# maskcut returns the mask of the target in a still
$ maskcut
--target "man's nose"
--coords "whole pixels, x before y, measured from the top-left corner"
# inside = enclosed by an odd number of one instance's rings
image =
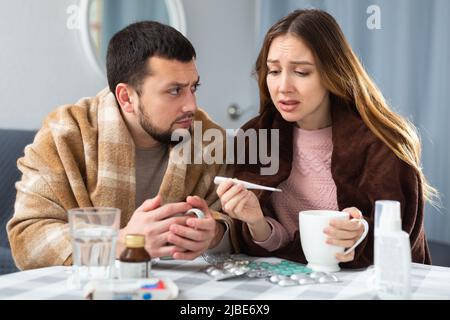
[[[197,108],[196,98],[195,93],[192,93],[192,92],[188,94],[185,102],[182,109],[183,113],[191,112],[195,112]]]

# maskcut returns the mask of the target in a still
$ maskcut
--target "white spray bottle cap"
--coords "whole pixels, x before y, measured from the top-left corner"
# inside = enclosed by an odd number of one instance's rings
[[[379,200],[375,202],[375,230],[384,231],[401,231],[401,219],[400,202],[396,201],[384,200]]]

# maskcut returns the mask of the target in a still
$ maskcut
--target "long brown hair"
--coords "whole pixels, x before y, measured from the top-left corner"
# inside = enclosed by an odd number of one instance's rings
[[[392,111],[386,102],[382,94],[365,70],[346,39],[335,19],[329,14],[323,11],[315,9],[307,9],[305,10],[297,10],[280,20],[270,28],[266,35],[260,52],[256,62],[255,70],[258,81],[260,94],[260,112],[275,109],[267,86],[266,79],[268,71],[267,64],[267,57],[272,42],[276,37],[288,34],[292,34],[302,39],[313,52],[323,85],[332,94],[354,105],[367,127],[379,138],[402,160],[415,169],[422,183],[424,198],[433,203],[433,199],[438,197],[438,192],[427,181],[420,166],[421,146],[419,137],[414,126],[408,121]]]

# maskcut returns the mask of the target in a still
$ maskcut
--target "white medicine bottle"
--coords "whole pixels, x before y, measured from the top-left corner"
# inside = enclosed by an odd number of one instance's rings
[[[375,224],[374,235],[375,239],[374,256],[375,280],[375,287],[379,298],[384,299],[410,299],[411,295],[411,278],[410,274],[411,268],[411,250],[409,234],[402,230],[400,204],[398,201],[379,200],[375,202]]]

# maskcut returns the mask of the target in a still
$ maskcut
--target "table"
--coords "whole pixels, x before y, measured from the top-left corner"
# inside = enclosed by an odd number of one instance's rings
[[[191,261],[183,261],[173,260],[155,262],[152,266],[152,275],[156,277],[167,277],[174,281],[179,288],[180,292],[177,299],[189,300],[193,299],[206,300],[278,300],[305,299],[309,300],[322,299],[361,299],[365,300],[378,299],[375,293],[370,287],[370,282],[373,277],[373,268],[358,270],[343,270],[336,274],[340,281],[335,283],[307,285],[302,286],[282,287],[263,279],[238,278],[216,281],[211,278],[203,271],[208,265],[201,257]],[[14,273],[0,276],[0,299],[50,299],[55,300],[62,299],[66,300],[83,299],[83,294],[81,290],[67,290],[67,279],[71,272],[71,267],[56,266]],[[450,268],[417,264],[414,263],[411,271],[412,279],[412,299],[435,299],[439,300],[450,299]],[[277,258],[256,258],[258,262],[266,261],[272,263],[282,261]]]

